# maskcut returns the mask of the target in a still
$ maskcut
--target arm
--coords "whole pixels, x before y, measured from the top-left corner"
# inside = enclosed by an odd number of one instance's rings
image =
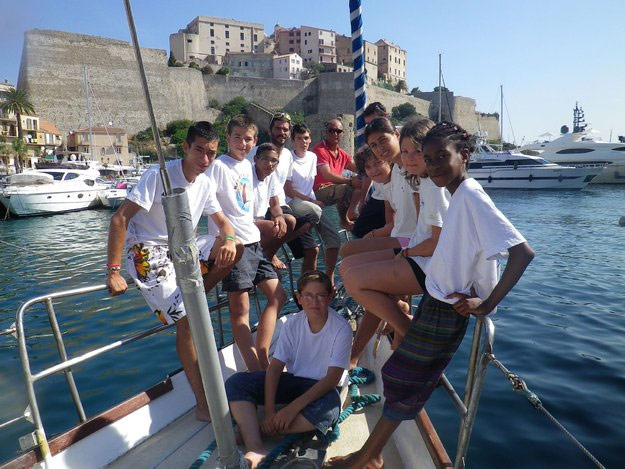
[[[236,255],[236,241],[235,230],[221,210],[210,215],[211,218],[219,229],[221,238],[223,242],[218,251],[215,260],[215,265],[218,267],[226,267],[230,265],[234,262]]]
[[[270,207],[270,212],[271,212],[274,224],[273,232],[275,237],[280,238],[286,234],[287,228],[283,213],[277,196],[272,196],[269,201]]]
[[[113,216],[109,226],[107,253],[107,264],[114,264],[121,265],[121,259],[129,221],[142,209],[139,205],[129,200],[125,200]],[[107,285],[110,296],[116,296],[125,292],[128,287],[126,281],[119,271],[107,271]]]
[[[344,176],[336,174],[330,171],[330,168],[328,164],[322,164],[317,167],[317,172],[326,180],[335,184],[343,184],[352,185],[352,179],[344,177]]]
[[[367,176],[365,175],[364,174],[360,180],[361,184],[361,192],[359,200],[360,206],[363,207],[365,203],[371,187],[371,179]]]
[[[295,190],[292,185],[292,181],[287,180],[284,187],[285,193],[287,196],[316,204],[323,208],[324,206],[322,202],[315,199],[310,198],[307,196]]]
[[[276,413],[273,419],[273,423],[278,431],[283,431],[287,429],[296,417],[307,405],[323,396],[337,387],[345,368],[333,367],[329,367],[326,376],[320,380],[307,391],[301,395],[296,399]],[[267,394],[267,387],[265,391]]]
[[[273,358],[270,363],[265,376],[265,383],[264,387],[265,391],[265,399],[264,404],[265,416],[261,425],[263,432],[270,434],[276,433],[277,431],[273,424],[273,420],[275,413],[275,398],[279,382],[280,376],[285,367],[285,363]]]
[[[433,254],[438,242],[442,228],[436,226],[432,226],[432,235],[431,237],[412,247],[404,250],[403,255],[409,257],[420,256],[425,257],[429,257]]]
[[[459,314],[466,316],[473,314],[477,316],[488,314],[500,303],[507,294],[516,284],[521,277],[526,268],[535,256],[534,252],[527,242],[508,248],[509,258],[503,273],[499,281],[487,299],[483,300],[476,296],[472,290],[472,296],[463,295],[459,293],[453,293],[447,297],[455,297],[459,299],[453,306]]]

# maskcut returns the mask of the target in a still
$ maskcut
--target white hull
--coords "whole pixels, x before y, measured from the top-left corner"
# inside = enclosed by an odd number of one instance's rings
[[[108,208],[114,209],[118,208],[125,199],[127,197],[128,191],[127,189],[116,189],[106,189],[99,192],[99,197],[102,205]]]
[[[12,191],[11,192],[5,191],[0,196],[0,201],[13,215],[20,216],[30,216],[61,213],[86,209],[96,207],[100,205],[100,200],[98,196],[98,189],[94,189],[90,188],[89,190],[82,190],[55,192],[23,193]]]
[[[565,189],[578,190],[583,188],[593,180],[600,172],[602,168],[562,168],[538,167],[536,168],[491,168],[469,169],[468,175],[474,178],[486,189],[532,189],[544,190]]]
[[[574,166],[582,168],[600,168],[600,173],[591,182],[591,184],[625,184],[625,162],[621,162],[617,163],[613,163],[606,166],[599,166],[595,164],[583,164],[569,163],[569,166]]]

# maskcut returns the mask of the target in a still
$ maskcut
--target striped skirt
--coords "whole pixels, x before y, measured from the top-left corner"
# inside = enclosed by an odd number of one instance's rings
[[[407,420],[414,419],[423,407],[463,339],[469,319],[458,314],[451,305],[433,298],[426,292],[423,297],[413,318],[410,328],[399,347],[392,355],[382,368],[385,400],[383,414],[388,420]]]

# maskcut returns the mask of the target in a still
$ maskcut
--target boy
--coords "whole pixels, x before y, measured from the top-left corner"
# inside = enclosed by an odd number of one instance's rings
[[[176,283],[174,268],[169,256],[167,230],[161,199],[163,189],[158,167],[147,169],[137,185],[112,217],[109,230],[107,258],[107,283],[109,294],[115,296],[124,293],[128,287],[124,277],[120,274],[122,250],[125,244],[127,255],[126,269],[151,309],[164,324],[176,323],[176,349],[197,401],[196,416],[199,420],[210,420],[209,414],[184,306],[181,295]],[[242,254],[242,245],[236,243],[233,228],[221,211],[217,203],[214,190],[204,172],[215,159],[219,142],[218,135],[210,123],[202,121],[193,125],[189,128],[183,148],[185,154],[183,159],[170,161],[166,164],[172,188],[184,188],[187,192],[195,228],[204,209],[218,228],[219,236],[205,236],[198,240],[205,287],[207,291],[213,288],[229,271]]]
[[[246,157],[257,140],[257,125],[246,115],[236,115],[227,124],[226,137],[229,153],[220,156],[208,170],[207,175],[214,184],[218,201],[225,215],[232,224],[238,238],[245,247],[242,258],[223,280],[223,290],[228,293],[230,308],[230,316],[234,340],[249,371],[256,371],[268,368],[268,351],[279,311],[286,301],[286,295],[271,263],[266,257],[260,245],[260,232],[254,222],[253,167]],[[248,293],[256,284],[268,299],[260,318],[255,345],[252,339],[249,321],[250,302]],[[286,223],[279,207],[273,212],[273,220],[277,226],[276,235],[282,237],[286,232]],[[215,233],[216,227],[209,218],[209,233]]]
[[[268,435],[297,433],[318,430],[325,433],[335,424],[339,416],[340,400],[336,387],[342,383],[351,350],[352,332],[346,320],[329,306],[333,288],[329,277],[320,271],[308,271],[299,278],[297,298],[303,309],[289,318],[283,327],[271,362],[266,372],[238,373],[229,378],[225,384],[232,414],[240,429],[246,449],[245,457],[251,468],[255,468],[266,454],[261,439],[261,432]],[[257,404],[264,404],[266,415],[259,426],[256,409]],[[288,404],[277,412],[274,406],[280,403]],[[285,365],[288,371],[283,373]]]

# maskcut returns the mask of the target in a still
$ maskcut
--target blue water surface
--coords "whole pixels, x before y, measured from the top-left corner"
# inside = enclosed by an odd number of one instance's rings
[[[508,295],[493,318],[496,325],[495,355],[513,372],[525,379],[530,389],[539,396],[545,408],[559,420],[607,467],[625,466],[625,306],[623,290],[625,228],[618,227],[618,219],[625,214],[623,199],[625,186],[592,186],[584,191],[547,192],[501,191],[490,194],[494,202],[535,248],[537,256],[515,289]],[[0,222],[0,240],[20,247],[0,244],[0,330],[8,328],[15,319],[17,307],[29,298],[53,291],[104,283],[106,237],[111,211],[92,210],[81,212]],[[467,459],[469,467],[593,467],[583,454],[543,415],[512,389],[499,370],[490,366]],[[154,384],[179,367],[172,329],[122,348],[74,368],[75,379],[89,417]],[[124,296],[111,300],[104,292],[54,303],[70,357],[159,324],[133,287]],[[0,423],[20,415],[27,404],[16,340],[0,335]],[[56,375],[37,383],[36,389],[47,434],[51,436],[78,423],[63,375]],[[27,316],[26,327],[33,372],[59,361],[44,307],[36,307]],[[458,430],[458,418],[445,392],[437,389],[426,408],[453,460]],[[0,430],[0,462],[9,459],[19,450],[17,438],[33,430],[31,425],[23,421]],[[469,342],[467,338],[446,373],[460,393],[463,389]]]

